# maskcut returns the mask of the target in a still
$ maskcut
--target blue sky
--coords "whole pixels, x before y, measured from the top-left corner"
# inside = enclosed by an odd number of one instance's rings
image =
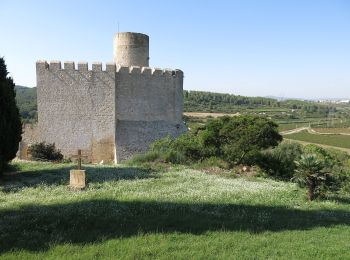
[[[263,96],[272,95],[286,97],[318,98],[327,97],[350,97],[350,1],[330,0],[265,0],[226,1],[222,0],[202,1],[189,0],[167,1],[163,0],[127,1],[89,1],[85,0],[35,1],[0,0],[0,22],[1,26],[0,55],[5,57],[10,72],[17,85],[36,86],[35,69],[35,61],[39,59],[53,60],[94,61],[108,62],[113,60],[112,39],[120,24],[118,30],[147,33],[150,37],[150,66],[165,68],[181,68],[185,74],[184,89],[201,90],[253,96]]]

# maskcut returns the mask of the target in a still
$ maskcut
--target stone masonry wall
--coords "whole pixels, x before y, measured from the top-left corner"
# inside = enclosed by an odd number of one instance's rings
[[[145,152],[153,141],[168,135],[173,136],[178,136],[186,130],[182,121],[183,105],[183,72],[179,70],[164,70],[145,67],[141,67],[118,67],[116,78],[116,160],[119,162],[130,158],[133,154]]]
[[[129,158],[134,154],[146,151],[151,142],[168,135],[177,136],[186,130],[182,121],[183,97],[183,72],[179,70],[167,70],[153,69],[146,67],[124,67],[109,63],[103,71],[101,62],[92,64],[92,70],[88,69],[88,63],[78,63],[78,69],[73,62],[65,62],[62,70],[60,62],[56,61],[49,63],[40,60],[37,64],[38,128],[39,136],[38,140],[56,144],[57,148],[67,157],[71,157],[77,154],[77,150],[81,149],[88,161],[97,162],[121,162]]]
[[[115,144],[115,74],[116,68],[114,64],[106,64],[106,70],[102,70],[102,64],[98,63],[92,64],[92,70],[88,70],[88,63],[79,63],[77,71],[73,62],[65,62],[62,70],[60,62],[51,62],[49,66],[45,61],[37,63],[37,68],[38,124],[41,140],[55,144],[63,153],[67,158],[77,154],[77,149],[82,149],[83,155],[87,156],[89,161],[98,162],[102,160],[107,161],[114,161],[115,149],[114,142]]]

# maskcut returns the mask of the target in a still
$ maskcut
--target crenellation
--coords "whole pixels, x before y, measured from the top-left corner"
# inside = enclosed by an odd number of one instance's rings
[[[129,74],[129,68],[128,66],[124,66],[118,65],[117,68],[117,73],[122,74]]]
[[[152,75],[157,76],[161,76],[163,74],[163,70],[159,68],[153,68],[152,71]]]
[[[141,68],[138,66],[133,66],[129,67],[130,71],[130,74],[135,74],[133,75],[140,74],[141,74]]]
[[[169,76],[173,76],[173,70],[171,69],[164,69],[163,72],[164,75]]]
[[[59,61],[53,60],[55,61],[50,61],[49,69],[53,71],[60,70],[61,70],[61,61]]]
[[[183,78],[184,76],[184,74],[182,70],[176,69],[175,72],[177,77],[179,77]]]
[[[88,71],[88,63],[86,62],[78,62],[78,70],[81,71]]]
[[[75,70],[75,63],[72,61],[65,61],[64,64],[64,69],[67,70]]]
[[[152,68],[148,67],[142,67],[141,70],[141,74],[146,75],[152,75]]]
[[[57,148],[61,150],[65,157],[69,157],[76,153],[77,149],[81,149],[88,157],[91,162],[121,162],[136,153],[146,151],[152,142],[167,135],[178,136],[186,130],[182,120],[182,113],[183,99],[182,95],[183,77],[183,72],[179,70],[152,68],[148,66],[148,36],[140,34],[127,33],[119,35],[118,48],[119,53],[127,56],[119,56],[117,61],[124,61],[120,63],[109,62],[104,65],[100,62],[93,62],[90,68],[88,63],[83,61],[77,62],[77,68],[74,61],[51,61],[49,65],[45,60],[36,61],[38,96],[38,140],[56,144]],[[21,147],[26,147],[24,142]],[[23,140],[29,144],[28,140]]]
[[[93,62],[92,65],[92,71],[102,71],[102,63],[100,62]]]
[[[44,69],[49,69],[49,65],[46,60],[39,60],[36,62],[36,66],[37,70]]]
[[[106,63],[106,71],[111,72],[116,72],[116,64],[113,62],[108,62],[110,63]]]
[[[77,71],[104,71],[120,73],[129,74],[140,74],[160,76],[161,75],[170,75],[174,77],[183,77],[183,71],[178,69],[174,70],[166,68],[166,69],[146,67],[134,66],[122,66],[113,62],[106,62],[104,70],[102,62],[93,62],[90,70],[88,62],[79,61],[77,64]],[[50,61],[49,65],[46,60],[39,60],[36,62],[36,66],[38,69],[61,70],[76,70],[75,61],[63,61],[63,69],[61,66],[61,61]]]

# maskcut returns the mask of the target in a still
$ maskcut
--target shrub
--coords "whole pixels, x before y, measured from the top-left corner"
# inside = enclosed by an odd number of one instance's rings
[[[260,150],[276,146],[282,139],[278,132],[276,124],[266,118],[249,116],[231,117],[226,116],[209,121],[206,125],[192,130],[175,139],[168,136],[155,142],[151,146],[151,151],[160,153],[165,162],[184,164],[199,163],[210,158],[217,158],[227,163],[231,166],[242,163],[252,163]]]
[[[151,144],[150,149],[152,151],[162,153],[167,152],[171,147],[174,141],[174,138],[172,138],[168,135],[167,137],[157,140]]]
[[[302,145],[295,143],[283,143],[273,149],[262,153],[257,157],[256,164],[260,167],[269,175],[280,179],[287,180],[291,180],[294,174],[296,168],[295,161],[300,157],[303,152]]]
[[[304,146],[304,153],[307,154],[314,154],[318,160],[322,161],[325,168],[326,168],[329,170],[331,170],[335,165],[339,165],[340,161],[338,160],[336,155],[330,152],[330,150],[311,144]]]
[[[186,164],[189,162],[184,154],[184,153],[174,150],[169,150],[169,151],[163,154],[162,158],[163,158],[165,162],[169,163],[178,164]]]
[[[330,149],[325,149],[321,147],[314,145],[306,145],[303,150],[304,155],[300,158],[312,156],[314,158],[310,161],[318,161],[320,165],[320,169],[312,174],[309,173],[310,177],[308,179],[300,175],[300,168],[304,168],[299,165],[298,169],[296,169],[296,174],[294,179],[300,181],[299,184],[304,185],[308,185],[310,191],[310,185],[313,186],[313,195],[316,199],[316,197],[322,198],[329,196],[349,194],[350,190],[350,172],[349,161],[350,155],[344,152]],[[300,165],[300,159],[298,163]]]
[[[328,175],[326,179],[324,187],[324,192],[326,195],[331,194],[345,194],[349,195],[350,193],[350,168],[345,166],[334,166],[332,170],[332,174]]]
[[[63,156],[60,151],[61,150],[57,150],[54,143],[53,144],[42,142],[33,145],[29,148],[29,152],[33,160],[44,161],[53,161],[58,162],[63,160]]]
[[[324,166],[324,162],[319,160],[315,154],[304,154],[295,162],[297,167],[295,171],[294,180],[303,186],[305,184],[308,188],[308,198],[310,201],[322,194],[324,183],[326,179],[327,173],[323,172]]]
[[[267,118],[254,116],[244,116],[230,117],[226,116],[211,121],[206,125],[204,130],[199,133],[199,139],[203,146],[203,151],[206,157],[216,156],[225,160],[233,165],[249,162],[248,158],[254,156],[263,149],[277,146],[282,139],[282,136],[278,133],[277,124]]]

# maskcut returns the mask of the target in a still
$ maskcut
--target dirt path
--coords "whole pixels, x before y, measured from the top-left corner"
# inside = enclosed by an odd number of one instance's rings
[[[293,130],[288,130],[280,132],[280,134],[284,135],[295,134],[293,133],[298,133],[305,130],[309,133],[311,134],[322,135],[344,135],[349,136],[350,134],[348,133],[324,133],[316,131],[310,127],[299,127],[301,128],[291,129]]]
[[[312,129],[308,129],[308,132],[312,134],[327,135],[345,135],[350,136],[350,134],[348,133],[340,133],[342,132],[337,133],[333,133],[319,132],[311,128]]]
[[[344,148],[333,146],[321,144],[309,142],[303,141],[292,139],[284,138],[285,141],[294,142],[302,144],[302,145],[313,144],[323,148],[329,148],[338,150],[346,152],[350,154],[350,149]]]
[[[298,128],[290,130],[280,132],[280,134],[285,135],[297,133],[302,131],[307,130],[310,128],[308,127],[301,127],[299,128]]]
[[[210,116],[216,118],[216,117],[229,116],[239,116],[240,114],[241,113],[236,113],[232,114],[228,113],[211,113],[195,112],[185,112],[184,115],[187,116],[192,117],[205,118]]]

